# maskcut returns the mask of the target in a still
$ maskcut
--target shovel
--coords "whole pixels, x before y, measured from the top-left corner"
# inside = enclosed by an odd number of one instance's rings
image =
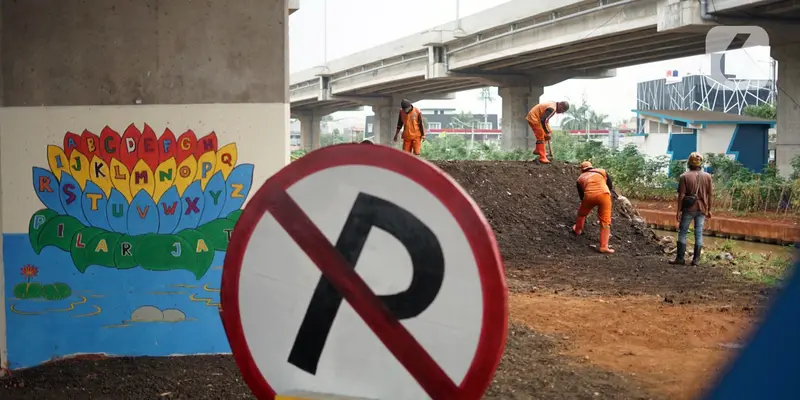
[[[547,155],[549,159],[553,159],[553,155],[552,150],[551,143],[548,139],[547,143],[546,141]]]

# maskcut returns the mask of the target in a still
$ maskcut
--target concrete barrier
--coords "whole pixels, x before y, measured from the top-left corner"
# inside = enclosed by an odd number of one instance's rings
[[[800,242],[800,226],[792,223],[773,221],[739,219],[727,217],[716,217],[706,220],[704,230],[706,235],[731,238],[732,239],[753,241],[778,244],[790,244]],[[650,227],[668,230],[678,230],[678,225],[674,211],[666,211],[638,208],[637,211]]]

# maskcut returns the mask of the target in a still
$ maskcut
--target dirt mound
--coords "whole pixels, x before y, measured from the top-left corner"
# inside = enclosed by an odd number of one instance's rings
[[[83,359],[63,359],[26,369],[15,371],[9,376],[0,380],[0,399],[7,400],[41,399],[46,400],[70,400],[74,399],[105,400],[181,399],[190,400],[215,400],[254,399],[232,357],[228,355],[203,355],[198,356],[164,357],[124,357],[93,360]]]
[[[463,186],[480,206],[495,232],[504,260],[509,262],[557,257],[561,260],[565,258],[580,258],[598,253],[591,245],[598,245],[599,227],[596,211],[588,217],[584,234],[576,238],[571,232],[571,227],[574,223],[579,203],[576,187],[576,182],[579,172],[575,165],[560,162],[544,165],[533,162],[499,161],[441,161],[435,163]],[[641,223],[636,222],[622,203],[616,201],[612,217],[612,237],[609,244],[621,255],[636,255],[659,254],[661,250],[654,233]]]
[[[576,166],[560,162],[544,165],[533,162],[493,161],[446,161],[435,163],[462,185],[479,205],[493,228],[507,268],[510,289],[515,292],[538,292],[545,290],[582,295],[591,294],[623,295],[634,294],[650,294],[662,297],[665,302],[677,304],[719,302],[726,302],[747,308],[761,304],[772,295],[773,291],[761,284],[735,280],[728,269],[706,266],[699,268],[668,264],[667,260],[673,255],[666,254],[655,233],[638,220],[637,212],[625,201],[615,201],[612,217],[612,237],[610,243],[617,252],[613,255],[603,255],[591,246],[598,246],[599,226],[596,211],[588,217],[584,235],[577,237],[571,233],[579,204],[575,184],[578,174]]]

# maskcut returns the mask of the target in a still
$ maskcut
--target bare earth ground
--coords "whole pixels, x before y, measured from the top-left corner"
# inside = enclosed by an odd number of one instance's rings
[[[689,399],[701,392],[718,374],[719,370],[733,353],[731,348],[741,344],[753,319],[746,313],[726,306],[710,305],[693,305],[677,306],[666,304],[656,296],[578,298],[548,294],[544,295],[515,295],[511,305],[512,318],[541,333],[558,335],[569,344],[563,354],[576,357],[601,368],[622,374],[651,390],[652,394],[671,399]]]
[[[716,267],[669,266],[650,232],[631,222],[615,210],[612,242],[618,254],[602,256],[589,246],[597,243],[596,217],[590,217],[585,236],[575,237],[569,233],[577,206],[574,182],[577,172],[573,166],[555,164],[548,166],[519,162],[448,162],[439,164],[469,191],[493,226],[505,260],[510,291],[510,329],[505,354],[485,399],[691,399],[706,389],[746,337],[773,290],[765,286],[732,279],[730,274]],[[194,356],[173,358],[130,358],[61,361],[14,373],[12,377],[0,380],[0,399],[226,399],[252,399],[230,356]]]

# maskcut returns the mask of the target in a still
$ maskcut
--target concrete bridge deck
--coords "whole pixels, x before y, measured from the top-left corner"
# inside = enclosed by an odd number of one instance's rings
[[[790,59],[800,30],[800,25],[790,19],[800,14],[800,0],[556,0],[549,2],[534,2],[527,0],[513,0],[494,8],[330,62],[327,66],[291,74],[290,95],[292,115],[302,120],[304,146],[314,148],[319,139],[315,121],[331,112],[361,106],[371,106],[376,115],[375,127],[377,143],[388,142],[394,133],[395,111],[400,98],[408,98],[413,101],[442,97],[455,92],[489,86],[499,87],[503,103],[503,147],[530,147],[532,142],[523,116],[543,93],[543,88],[571,78],[601,78],[615,76],[617,68],[701,54],[705,52],[707,31],[719,25],[759,25],[768,31],[775,58]],[[746,45],[747,36],[737,36],[727,49],[735,49]],[[784,73],[781,78],[785,87],[790,78]],[[795,145],[800,153],[800,135]],[[796,112],[800,129],[800,110]]]
[[[521,83],[543,86],[551,85],[569,78],[614,76],[614,68],[704,53],[705,33],[714,25],[700,18],[699,6],[696,1],[640,0],[614,0],[592,1],[560,0],[548,3],[514,0],[478,14],[455,21],[331,62],[326,66],[292,74],[290,91],[293,110],[323,109],[327,111],[359,105],[369,105],[396,95],[432,96],[486,86],[517,86]]]

